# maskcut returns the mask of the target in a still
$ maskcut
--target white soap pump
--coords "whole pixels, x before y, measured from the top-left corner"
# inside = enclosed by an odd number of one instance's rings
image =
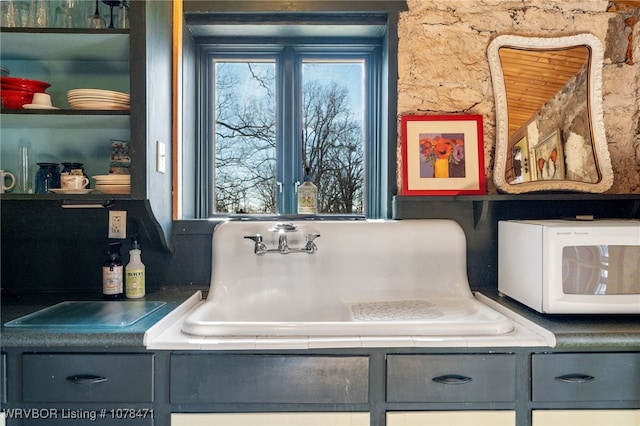
[[[133,235],[131,239],[130,259],[125,268],[125,294],[127,298],[141,298],[145,296],[145,266],[141,260],[141,254],[140,245],[138,239],[138,235]]]

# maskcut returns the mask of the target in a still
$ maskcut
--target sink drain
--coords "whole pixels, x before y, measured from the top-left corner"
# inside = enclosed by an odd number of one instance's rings
[[[352,305],[352,311],[354,319],[358,321],[382,321],[431,320],[443,317],[444,313],[438,309],[436,305],[430,302],[421,300],[408,300],[404,301],[394,301],[376,302],[360,303]]]

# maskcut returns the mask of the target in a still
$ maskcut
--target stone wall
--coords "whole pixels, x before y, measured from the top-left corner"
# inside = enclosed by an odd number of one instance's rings
[[[605,47],[605,58],[603,66],[603,100],[605,129],[614,173],[614,183],[608,193],[640,193],[640,23],[640,6],[629,5],[622,1],[617,4],[604,0],[408,0],[409,10],[401,14],[399,28],[399,52],[398,111],[400,115],[441,114],[481,114],[484,118],[485,163],[489,193],[496,193],[492,180],[493,159],[495,142],[495,115],[493,91],[487,56],[487,48],[492,39],[501,34],[510,34],[539,37],[569,35],[588,32],[598,37]],[[398,140],[398,187],[401,187],[401,144]]]

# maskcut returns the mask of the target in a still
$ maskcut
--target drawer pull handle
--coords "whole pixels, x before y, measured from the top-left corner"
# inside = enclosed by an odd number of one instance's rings
[[[81,374],[79,375],[75,375],[67,377],[66,380],[75,384],[82,385],[94,384],[101,383],[107,381],[106,377],[88,374]]]
[[[594,377],[586,374],[575,373],[573,374],[567,374],[555,377],[555,380],[566,383],[586,383],[594,380]]]
[[[472,381],[471,377],[455,374],[447,374],[441,376],[435,377],[431,380],[434,382],[447,385],[455,385],[464,384],[468,383]]]

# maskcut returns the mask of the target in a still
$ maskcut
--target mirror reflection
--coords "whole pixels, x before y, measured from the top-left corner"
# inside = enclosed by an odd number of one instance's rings
[[[589,51],[586,45],[564,50],[527,50],[505,47],[498,50],[504,74],[509,128],[508,153],[505,179],[511,184],[537,180],[567,179],[594,183],[599,178],[595,165],[588,114],[587,74],[589,61]],[[565,151],[574,150],[580,160],[564,165],[564,158],[571,159],[571,154],[563,155]]]
[[[610,187],[612,180],[602,120],[601,99],[601,48],[597,39],[589,35],[554,38],[529,38],[513,36],[502,36],[495,39],[488,50],[496,98],[496,114],[497,118],[495,184],[501,191],[514,193],[545,190],[572,190],[592,192],[601,192]]]

